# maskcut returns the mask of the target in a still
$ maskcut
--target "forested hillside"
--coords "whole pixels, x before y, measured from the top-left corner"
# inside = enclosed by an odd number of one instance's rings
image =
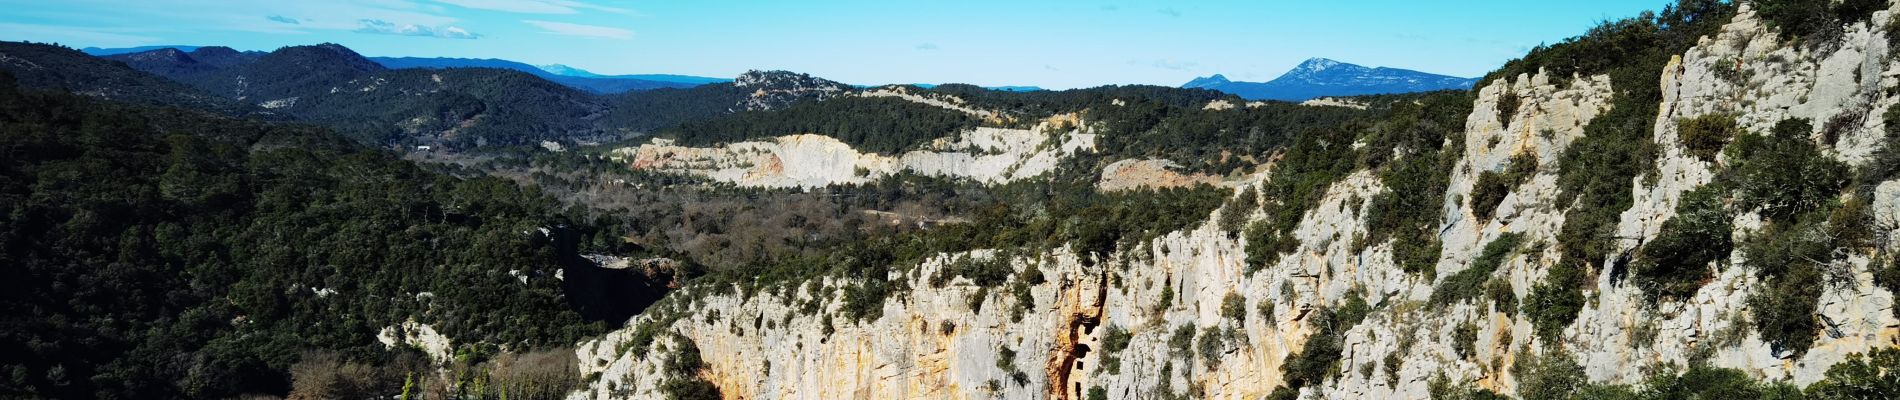
[[[385,365],[377,377],[338,375],[343,379],[367,379],[357,395],[397,393],[405,381],[429,378],[421,353],[386,352],[376,340],[379,330],[411,320],[431,325],[456,343],[454,360],[439,360],[474,372],[492,357],[569,344],[611,325],[583,320],[562,295],[560,255],[548,229],[579,231],[585,243],[593,233],[582,223],[564,218],[553,200],[500,179],[447,177],[349,142],[322,128],[249,122],[188,111],[106,103],[70,95],[19,89],[10,76],[0,78],[0,219],[0,261],[9,277],[0,282],[0,301],[8,312],[0,321],[0,396],[72,398],[221,398],[250,393],[287,393],[294,369],[336,369],[344,365]]]

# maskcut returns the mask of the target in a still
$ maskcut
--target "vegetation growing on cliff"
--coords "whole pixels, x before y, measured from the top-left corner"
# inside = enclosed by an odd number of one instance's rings
[[[1543,281],[1535,284],[1523,304],[1540,337],[1552,339],[1577,316],[1585,300],[1582,290],[1615,248],[1612,234],[1618,216],[1633,204],[1629,183],[1648,169],[1654,155],[1653,128],[1661,99],[1660,71],[1671,57],[1681,53],[1731,19],[1736,11],[1735,5],[1716,0],[1681,0],[1658,13],[1603,24],[1583,35],[1555,45],[1539,47],[1481,79],[1480,88],[1493,80],[1545,71],[1561,84],[1574,76],[1607,74],[1616,90],[1610,109],[1587,124],[1584,135],[1565,149],[1558,162],[1559,204],[1567,206],[1564,222],[1557,239],[1561,255]]]

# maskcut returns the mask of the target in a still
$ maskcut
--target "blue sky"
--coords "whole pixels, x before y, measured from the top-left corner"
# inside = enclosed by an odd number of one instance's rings
[[[1214,1],[1010,1],[974,0],[788,1],[766,0],[613,1],[601,0],[50,0],[0,0],[0,40],[55,42],[74,47],[126,47],[146,45],[225,45],[244,50],[268,50],[287,45],[335,42],[371,56],[503,58],[537,64],[560,63],[605,74],[666,73],[730,77],[749,69],[786,69],[857,84],[943,82],[1071,88],[1123,83],[1179,85],[1194,77],[1222,73],[1235,80],[1265,81],[1313,56],[1372,66],[1389,66],[1462,76],[1480,76],[1540,43],[1551,43],[1579,34],[1599,22],[1660,8],[1666,0],[1533,1],[1518,0]]]

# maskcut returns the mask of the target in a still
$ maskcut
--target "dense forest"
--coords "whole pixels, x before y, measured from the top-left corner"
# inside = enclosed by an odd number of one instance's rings
[[[584,224],[565,219],[554,200],[496,178],[463,179],[432,173],[380,152],[364,149],[320,128],[243,121],[189,111],[104,103],[72,95],[19,90],[11,77],[0,77],[0,193],[0,263],[11,277],[0,283],[0,301],[9,312],[0,321],[0,394],[9,397],[105,398],[228,397],[248,393],[285,393],[291,389],[291,372],[304,361],[359,365],[401,363],[403,352],[385,352],[375,338],[380,329],[409,320],[431,324],[457,343],[457,362],[480,366],[504,346],[515,351],[568,344],[610,326],[581,319],[562,296],[556,243],[541,230],[563,226],[592,236]],[[404,382],[401,376],[372,382],[389,394]],[[341,356],[310,356],[317,349]]]

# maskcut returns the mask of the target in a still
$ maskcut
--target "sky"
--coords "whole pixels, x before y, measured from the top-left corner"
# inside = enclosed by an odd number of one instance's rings
[[[1321,57],[1368,66],[1385,66],[1467,77],[1481,76],[1535,46],[1579,35],[1598,23],[1661,8],[1668,0],[1533,1],[1517,0],[1382,0],[1336,1],[1240,0],[1184,1],[883,0],[857,1],[708,0],[662,1],[549,0],[0,0],[0,40],[60,43],[74,48],[161,45],[222,45],[244,50],[269,50],[288,45],[339,43],[368,56],[500,58],[535,64],[564,64],[602,74],[668,73],[730,78],[750,69],[784,69],[855,84],[959,82],[983,85],[1027,85],[1058,89],[1117,84],[1181,85],[1192,78],[1220,73],[1236,81],[1267,81],[1309,58]]]

